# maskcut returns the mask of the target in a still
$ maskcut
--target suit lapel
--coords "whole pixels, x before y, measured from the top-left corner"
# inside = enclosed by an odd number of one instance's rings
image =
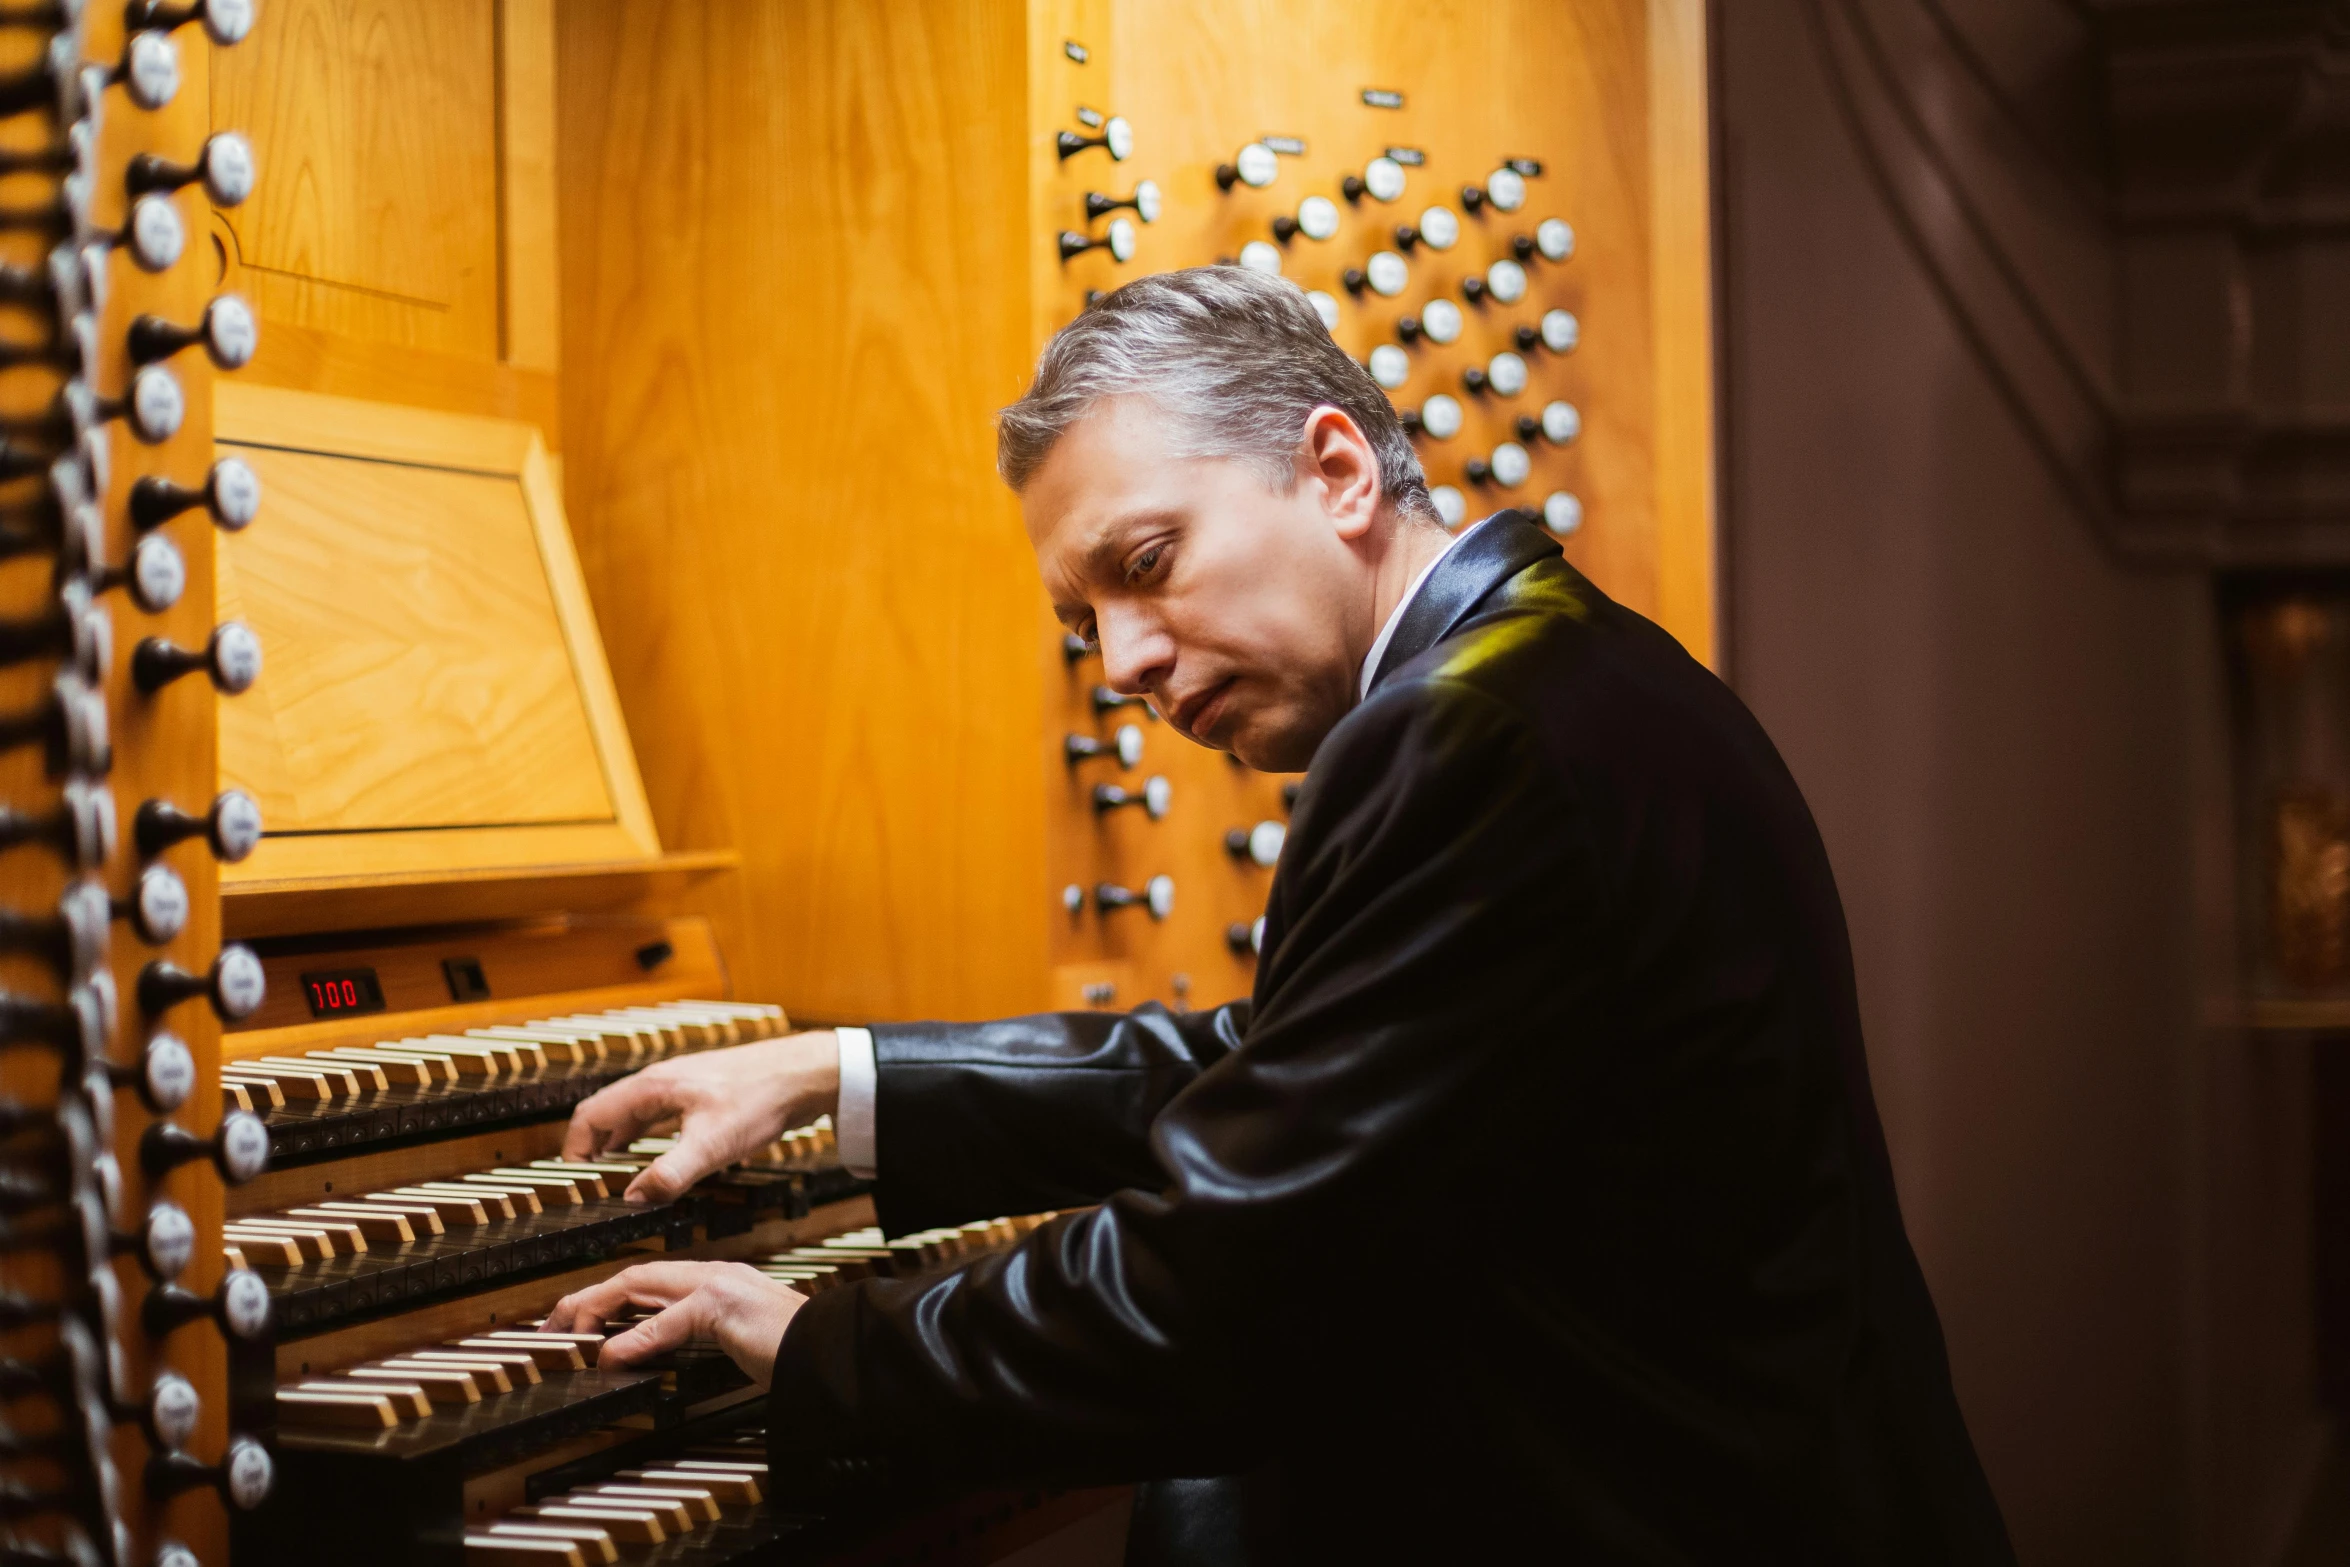
[[[1381,680],[1445,638],[1470,617],[1493,591],[1533,563],[1563,554],[1560,544],[1531,524],[1526,513],[1507,509],[1484,521],[1450,550],[1410,600],[1373,676],[1370,689],[1375,692]]]

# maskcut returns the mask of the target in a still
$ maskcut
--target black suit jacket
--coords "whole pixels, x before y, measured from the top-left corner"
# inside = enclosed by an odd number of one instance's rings
[[[1453,549],[1408,607],[1368,697],[1334,729],[1311,764],[1274,882],[1253,998],[1203,1013],[1058,1014],[996,1023],[876,1028],[881,1214],[891,1231],[1097,1202],[1036,1232],[1015,1250],[939,1276],[824,1293],[795,1316],[776,1359],[772,1412],[779,1471],[814,1458],[986,1484],[1255,1473],[1273,1486],[1293,1559],[1463,1558],[1532,1541],[1549,1561],[1972,1564],[2013,1559],[1954,1398],[1937,1317],[1903,1230],[1863,1058],[1848,938],[1824,849],[1792,778],[1744,706],[1661,630],[1597,592],[1540,530],[1505,512]]]

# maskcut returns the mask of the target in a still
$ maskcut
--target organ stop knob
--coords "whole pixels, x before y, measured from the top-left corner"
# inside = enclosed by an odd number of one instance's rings
[[[1137,238],[1132,221],[1120,216],[1110,222],[1103,236],[1091,237],[1075,231],[1063,230],[1057,235],[1057,246],[1061,259],[1066,261],[1089,250],[1106,249],[1115,261],[1122,263],[1131,261],[1135,253]]]
[[[1524,448],[1516,443],[1506,441],[1496,446],[1488,459],[1471,459],[1463,468],[1472,483],[1485,484],[1490,483],[1505,488],[1511,488],[1523,483],[1530,474],[1530,459]]]
[[[102,1061],[93,1070],[105,1079],[110,1087],[133,1087],[150,1112],[167,1114],[184,1104],[194,1091],[197,1070],[191,1050],[178,1036],[170,1033],[157,1033],[142,1050],[141,1059],[133,1065]]]
[[[213,1138],[201,1138],[170,1120],[152,1122],[139,1141],[142,1165],[151,1176],[160,1176],[180,1165],[204,1158],[212,1161],[227,1184],[240,1186],[262,1173],[269,1160],[269,1133],[259,1118],[243,1110],[226,1111]]]
[[[1262,916],[1248,923],[1234,922],[1226,927],[1227,946],[1238,956],[1249,957],[1261,955],[1266,919]]]
[[[1470,392],[1479,393],[1489,390],[1500,396],[1515,396],[1524,391],[1527,381],[1527,371],[1524,360],[1515,353],[1506,350],[1493,356],[1485,367],[1472,366],[1463,371],[1463,384]]]
[[[126,166],[126,184],[131,193],[169,192],[200,181],[213,204],[226,209],[240,205],[249,197],[257,181],[257,169],[250,144],[239,132],[218,132],[206,140],[195,163],[180,163],[151,152],[135,153]]]
[[[1144,788],[1136,792],[1114,784],[1096,784],[1091,795],[1093,808],[1098,815],[1126,806],[1141,805],[1151,820],[1162,820],[1171,808],[1171,784],[1164,776],[1153,776],[1145,782]]]
[[[1583,518],[1583,507],[1578,497],[1567,491],[1553,491],[1543,502],[1543,515],[1545,526],[1555,534],[1562,537],[1571,535],[1579,529]]]
[[[1402,416],[1407,431],[1437,440],[1448,440],[1459,434],[1463,425],[1464,411],[1459,401],[1448,394],[1438,393],[1427,398],[1417,411],[1408,412]]]
[[[1119,727],[1111,741],[1106,742],[1090,736],[1071,734],[1064,738],[1064,757],[1071,767],[1082,761],[1103,756],[1114,756],[1123,767],[1130,769],[1138,765],[1143,756],[1144,742],[1142,731],[1138,725],[1126,724]]]
[[[1150,716],[1155,718],[1156,714],[1150,710],[1147,699],[1139,695],[1122,695],[1106,685],[1097,684],[1092,689],[1090,700],[1097,717],[1127,707],[1141,707]]]
[[[1226,833],[1224,842],[1227,851],[1233,858],[1268,868],[1276,864],[1285,841],[1286,827],[1281,823],[1267,819],[1248,829],[1233,828]]]
[[[1143,224],[1155,223],[1160,215],[1162,201],[1160,189],[1153,180],[1144,179],[1137,182],[1130,196],[1121,200],[1099,192],[1087,192],[1084,199],[1084,209],[1088,219],[1095,219],[1121,209],[1131,208]]]
[[[1342,275],[1342,282],[1350,293],[1360,297],[1366,287],[1384,297],[1394,297],[1402,292],[1408,281],[1408,268],[1402,256],[1392,251],[1383,250],[1373,254],[1361,269],[1349,268]]]
[[[257,1009],[266,996],[266,977],[260,961],[247,946],[233,943],[223,948],[205,975],[195,975],[166,960],[152,960],[140,972],[137,995],[143,1010],[155,1015],[185,1000],[206,997],[224,1022],[239,1021]]]
[[[1430,498],[1441,522],[1448,528],[1456,529],[1466,520],[1467,508],[1465,496],[1457,487],[1450,485],[1437,485],[1430,488]]]
[[[1579,343],[1580,331],[1578,317],[1563,309],[1553,309],[1545,313],[1538,328],[1522,325],[1515,329],[1514,338],[1521,351],[1530,352],[1538,346],[1560,355],[1572,353]]]
[[[134,320],[129,331],[129,350],[134,361],[143,364],[163,359],[200,343],[213,363],[222,370],[237,370],[249,363],[257,349],[258,325],[250,306],[236,294],[223,294],[211,300],[198,324],[182,326],[153,315],[141,315]]]
[[[1257,240],[1248,243],[1242,247],[1239,258],[1240,266],[1270,276],[1279,276],[1282,270],[1282,259],[1280,249],[1267,241]]]
[[[1315,310],[1326,330],[1335,332],[1340,322],[1340,309],[1335,297],[1324,290],[1308,290],[1307,300]]]
[[[1408,251],[1416,244],[1424,243],[1436,251],[1449,250],[1458,241],[1460,231],[1458,218],[1448,207],[1433,205],[1423,210],[1417,225],[1398,226],[1395,235],[1399,248]]]
[[[127,12],[126,25],[132,29],[170,31],[193,21],[199,21],[212,43],[223,48],[235,45],[249,35],[255,20],[256,0],[132,0]]]
[[[203,506],[219,526],[232,531],[244,528],[257,516],[261,498],[260,482],[251,467],[240,458],[227,457],[214,462],[202,488],[185,487],[161,476],[144,476],[133,484],[129,507],[134,524],[143,529],[152,528],[194,507]]]
[[[1095,889],[1096,909],[1106,912],[1139,905],[1145,908],[1153,920],[1162,921],[1171,916],[1176,886],[1171,876],[1162,874],[1151,877],[1141,892],[1111,883],[1099,883]]]
[[[231,1437],[222,1461],[219,1465],[206,1464],[180,1449],[166,1450],[149,1456],[145,1481],[150,1494],[160,1500],[206,1486],[216,1489],[236,1510],[249,1511],[265,1502],[274,1484],[274,1466],[266,1449],[249,1437]]]
[[[1497,211],[1514,212],[1523,206],[1526,193],[1524,177],[1515,169],[1505,165],[1494,170],[1482,186],[1470,185],[1462,187],[1460,194],[1464,208],[1473,215],[1489,202]]]
[[[1302,199],[1294,217],[1286,214],[1274,217],[1272,228],[1276,239],[1285,244],[1301,233],[1308,239],[1319,242],[1329,240],[1337,234],[1341,218],[1336,205],[1328,197],[1313,195]]]
[[[161,638],[144,638],[133,651],[132,677],[139,690],[151,694],[184,675],[200,670],[207,673],[218,691],[234,696],[250,688],[259,677],[262,659],[259,639],[240,621],[226,621],[216,628],[202,651],[183,649]]]
[[[1056,147],[1059,158],[1063,160],[1092,147],[1103,147],[1114,161],[1125,161],[1133,152],[1133,135],[1130,123],[1122,116],[1113,116],[1107,120],[1098,136],[1086,137],[1065,129],[1056,134]]]
[[[142,1321],[149,1335],[160,1338],[182,1325],[207,1318],[215,1320],[229,1338],[241,1341],[257,1340],[268,1328],[271,1312],[269,1288],[256,1272],[234,1267],[226,1273],[216,1293],[208,1299],[173,1283],[150,1289],[142,1308]]]
[[[1397,326],[1398,335],[1408,344],[1424,334],[1432,343],[1449,344],[1458,339],[1463,329],[1465,319],[1458,306],[1446,299],[1436,298],[1427,302],[1417,317],[1407,316],[1399,319]]]
[[[1272,149],[1261,141],[1248,143],[1239,149],[1231,162],[1217,165],[1213,175],[1219,189],[1228,192],[1238,183],[1254,188],[1263,188],[1274,182],[1279,172],[1278,158]]]
[[[1406,172],[1402,165],[1391,157],[1381,156],[1370,160],[1360,175],[1350,173],[1342,178],[1340,185],[1341,193],[1349,203],[1357,203],[1366,194],[1383,203],[1391,203],[1401,198],[1405,190]]]
[[[117,839],[117,820],[112,793],[102,785],[75,778],[64,783],[58,806],[51,811],[27,812],[0,803],[0,848],[22,843],[43,843],[60,852],[78,871],[97,869],[112,859]]]
[[[231,863],[241,862],[254,850],[264,831],[258,804],[243,790],[231,789],[219,793],[203,816],[192,815],[163,799],[150,799],[140,806],[134,818],[134,839],[143,855],[153,856],[186,839],[203,836],[217,859]]]
[[[1402,387],[1410,376],[1411,362],[1403,349],[1393,344],[1382,344],[1374,347],[1367,360],[1367,368],[1374,381],[1383,388],[1391,391]]]

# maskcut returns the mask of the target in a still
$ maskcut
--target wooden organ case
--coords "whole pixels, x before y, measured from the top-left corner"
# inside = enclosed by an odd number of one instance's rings
[[[965,1499],[908,1518],[787,1518],[764,1504],[759,1400],[714,1350],[627,1374],[598,1367],[595,1342],[519,1337],[563,1293],[654,1254],[748,1259],[809,1290],[935,1265],[1017,1239],[1027,1217],[888,1238],[817,1125],[662,1208],[618,1200],[650,1146],[588,1168],[558,1157],[570,1106],[625,1071],[809,1022],[984,1015],[1054,1006],[1205,1005],[1245,992],[1290,784],[1182,745],[1063,640],[992,462],[992,411],[1017,395],[1045,335],[1127,275],[1224,259],[1293,277],[1418,422],[1430,474],[1474,517],[1508,503],[1545,511],[1578,565],[1711,656],[1703,9],[1693,0],[1267,6],[1243,1],[238,0],[49,6],[0,6],[22,110],[1,124],[0,307],[11,319],[0,451],[5,715],[7,1188],[5,1521],[24,1560],[259,1562],[686,1562],[998,1555],[1103,1505],[1102,1494]],[[169,206],[185,256],[141,259],[134,201]],[[137,377],[165,370],[185,405],[173,431],[143,426]],[[99,1392],[64,1323],[114,1343]],[[140,82],[157,38],[177,52],[175,94]],[[102,962],[60,937],[104,902]],[[121,841],[102,853],[90,796],[110,789]],[[92,650],[92,615],[109,616],[124,657]]]

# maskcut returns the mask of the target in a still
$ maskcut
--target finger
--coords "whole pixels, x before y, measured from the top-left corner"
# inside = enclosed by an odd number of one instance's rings
[[[655,1316],[608,1340],[599,1354],[599,1366],[628,1366],[672,1350],[692,1340],[708,1314],[709,1292],[699,1290],[677,1303],[668,1306]]]
[[[597,1092],[578,1106],[564,1136],[562,1157],[575,1160],[592,1157],[617,1144],[624,1144],[639,1135],[643,1127],[675,1111],[665,1078],[641,1072]]]
[[[634,1178],[623,1194],[626,1201],[641,1204],[671,1201],[703,1177],[731,1162],[715,1136],[689,1118],[673,1147],[657,1158]]]
[[[700,1281],[701,1263],[668,1262],[636,1265],[563,1298],[550,1313],[545,1330],[559,1332],[596,1332],[622,1305],[633,1304],[664,1306],[691,1293]]]

